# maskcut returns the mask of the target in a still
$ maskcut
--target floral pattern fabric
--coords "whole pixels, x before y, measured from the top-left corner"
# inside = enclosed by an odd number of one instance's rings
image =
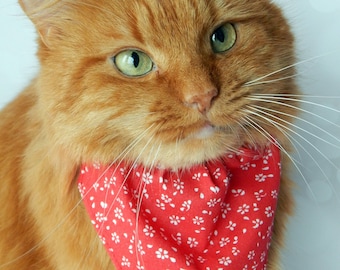
[[[123,162],[107,166],[96,163],[82,165],[78,181],[78,187],[89,216],[113,263],[117,269],[216,269],[261,270],[266,268],[267,256],[271,238],[280,180],[280,152],[275,145],[270,145],[264,152],[242,147],[238,154],[229,154],[220,161],[212,161],[187,170],[173,171],[159,168],[147,169],[140,165],[128,165]]]

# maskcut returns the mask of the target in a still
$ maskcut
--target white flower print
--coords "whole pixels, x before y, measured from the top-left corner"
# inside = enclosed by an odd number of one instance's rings
[[[152,184],[153,180],[153,175],[149,172],[147,173],[143,173],[142,177],[142,181],[147,184],[150,185],[148,184]]]
[[[262,173],[260,174],[256,174],[255,177],[255,181],[260,182],[265,182],[267,177],[267,176]]]
[[[188,201],[184,201],[181,208],[180,209],[182,212],[187,211],[189,211],[191,207],[192,201],[190,200],[186,200]]]
[[[164,260],[169,258],[169,255],[167,250],[162,250],[164,249],[160,248],[154,253],[156,253],[156,257],[159,259]]]
[[[156,204],[155,205],[159,208],[164,211],[165,209],[165,204],[158,199],[156,199]]]
[[[205,222],[204,221],[203,217],[201,217],[195,216],[193,219],[193,224],[200,226],[201,225]]]
[[[243,170],[248,170],[250,168],[250,164],[248,161],[247,163],[241,164],[240,168]]]
[[[270,149],[268,149],[266,150],[267,154],[263,156],[263,162],[264,164],[268,164],[268,162],[269,158],[273,156],[272,150]]]
[[[140,255],[144,256],[146,253],[143,248],[143,243],[140,239],[138,242],[138,245],[137,243],[134,236],[132,236],[131,240],[130,238],[130,243],[131,243],[128,248],[131,254],[134,254],[134,250],[135,251]]]
[[[99,170],[101,168],[101,164],[99,162],[95,162],[92,164],[95,169]]]
[[[174,235],[172,235],[172,239],[176,241],[177,245],[181,245],[182,243],[182,237],[181,233],[177,233],[174,237]]]
[[[125,195],[129,194],[129,192],[128,187],[124,185],[123,188],[123,192]]]
[[[198,245],[198,241],[194,238],[190,237],[188,237],[187,244],[188,244],[190,248],[194,248]]]
[[[88,173],[89,169],[88,166],[86,166],[82,169],[81,170],[81,174],[85,174]]]
[[[144,266],[140,264],[142,263],[139,261],[137,263],[136,269],[137,267],[137,270],[145,270]]]
[[[174,215],[173,215],[169,217],[170,221],[170,223],[176,226],[179,225],[182,220],[185,220],[185,217],[181,217]]]
[[[252,270],[257,270],[258,266],[258,263],[254,262],[254,265],[252,266]]]
[[[126,175],[126,168],[122,168],[122,166],[119,170],[121,175],[125,177]]]
[[[159,183],[162,184],[162,189],[166,191],[168,187],[167,188],[168,181],[169,183],[168,179],[164,179],[163,177],[159,177]]]
[[[124,266],[130,267],[131,265],[131,264],[128,259],[124,256],[123,256],[121,264],[124,268]]]
[[[239,254],[240,254],[240,250],[239,250],[235,247],[233,247],[232,249],[232,253],[235,257],[236,256]]]
[[[254,250],[253,250],[248,253],[248,258],[249,260],[253,260],[256,254]]]
[[[237,225],[238,224],[231,222],[233,221],[229,221],[229,225],[225,227],[231,231],[234,231]]]
[[[82,198],[84,197],[86,191],[86,187],[81,183],[78,183],[78,189],[80,193]]]
[[[98,212],[94,215],[96,216],[96,220],[101,223],[104,222],[108,221],[107,220],[107,216],[102,213]]]
[[[273,225],[272,225],[268,227],[266,234],[267,238],[270,238],[272,234]]]
[[[224,203],[224,201],[221,205],[221,208],[222,218],[226,219],[225,218],[227,217],[227,213],[232,210],[231,209],[231,208],[229,203]]]
[[[261,201],[262,199],[263,198],[267,196],[267,194],[265,193],[263,189],[259,190],[259,191],[254,193],[255,196],[257,201]]]
[[[149,237],[153,238],[156,232],[153,227],[147,224],[146,224],[143,230],[144,234]]]
[[[98,191],[99,183],[97,183],[97,182],[93,184],[93,189],[97,192]]]
[[[239,240],[238,241],[238,236],[234,236],[234,239],[233,244],[236,245],[237,245]]]
[[[213,173],[213,177],[214,175],[215,179],[218,179],[221,175],[221,171],[220,173],[221,169],[219,168],[217,168]]]
[[[118,202],[122,209],[126,208],[125,207],[124,202],[119,198],[116,199],[117,204]]]
[[[145,255],[145,251],[143,249],[142,242],[140,239],[138,242],[137,248],[137,252],[141,255]]]
[[[178,191],[181,194],[185,193],[184,192],[184,182],[183,182],[179,179],[174,180],[174,184],[173,182],[174,187],[177,191],[174,192],[174,195],[177,195]]]
[[[133,197],[134,198],[137,200],[140,200],[138,199],[145,197],[143,198],[148,198],[147,189],[142,189],[144,190],[134,190],[132,191]],[[128,188],[125,186],[124,186],[123,187],[124,190],[124,187]]]
[[[230,177],[228,175],[223,181],[223,182],[226,188],[227,187],[228,187],[230,181]]]
[[[218,263],[225,266],[229,266],[232,262],[232,259],[231,261],[230,257],[223,257],[218,260],[220,262]]]
[[[114,211],[115,217],[118,219],[123,221],[124,223],[125,221],[125,220],[123,216],[123,213],[121,209],[117,207]]]
[[[208,201],[210,202],[207,202],[208,207],[211,208],[215,207],[217,204],[221,202],[221,198],[217,199],[218,198],[213,198]]]
[[[186,261],[186,265],[189,266],[193,264],[194,262],[193,255],[191,254],[189,255],[185,255]]]
[[[271,193],[271,196],[275,199],[279,198],[278,197],[278,191],[277,190],[273,190]]]
[[[263,221],[259,219],[255,219],[255,220],[251,222],[254,224],[253,228],[256,229],[260,227],[262,225],[263,225],[264,222]]]
[[[201,173],[195,173],[192,177],[193,180],[199,181],[201,177]]]
[[[230,241],[229,237],[224,238],[223,236],[219,242],[219,244],[221,248],[225,246],[229,243],[230,243]]]
[[[115,232],[111,234],[112,238],[112,241],[117,244],[120,243],[120,236]]]
[[[171,199],[168,195],[162,194],[161,195],[162,202],[163,200],[166,204],[167,202],[167,204],[172,202],[172,197]]]
[[[112,178],[105,177],[104,180],[104,188],[106,189],[108,189],[112,186],[110,185],[115,185],[116,179],[116,177],[110,177]]]
[[[99,234],[99,238],[103,244],[104,246],[106,243],[106,238],[100,235]]]
[[[268,218],[272,217],[274,215],[274,211],[271,206],[269,206],[265,208],[265,213]]]
[[[243,189],[235,189],[237,190],[233,189],[231,191],[233,195],[234,193],[234,197],[244,196],[246,193]]]
[[[238,208],[237,212],[241,214],[242,215],[243,215],[249,212],[250,208],[250,206],[246,204],[244,204]]]
[[[197,259],[199,263],[200,262],[202,264],[207,260],[203,257],[201,256],[200,255]]]

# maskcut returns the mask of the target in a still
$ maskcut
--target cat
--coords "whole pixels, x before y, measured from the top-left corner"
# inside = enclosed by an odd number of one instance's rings
[[[77,2],[69,0],[19,0],[20,5],[34,24],[39,34],[38,56],[41,67],[38,75],[26,89],[0,112],[0,177],[1,181],[0,196],[0,269],[115,269],[82,204],[77,182],[82,163],[97,161],[106,165],[123,158],[128,162],[136,161],[148,167],[161,166],[176,171],[219,158],[246,145],[261,148],[274,139],[281,151],[282,159],[281,185],[268,261],[268,269],[280,269],[280,250],[284,243],[285,226],[288,218],[293,212],[292,183],[288,176],[290,167],[287,155],[290,145],[283,127],[292,121],[297,112],[298,100],[287,98],[299,93],[294,78],[294,40],[289,26],[278,7],[266,0],[190,0],[182,1],[130,0],[120,1],[86,0]],[[283,102],[266,102],[266,97],[279,96]]]

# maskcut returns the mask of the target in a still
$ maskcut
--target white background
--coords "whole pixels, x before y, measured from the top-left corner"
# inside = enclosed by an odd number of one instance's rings
[[[287,245],[283,258],[284,269],[291,270],[335,270],[340,269],[340,110],[340,85],[340,0],[276,0],[283,8],[293,28],[297,41],[297,53],[300,61],[309,60],[299,65],[299,82],[304,94],[311,96],[304,99],[308,102],[318,103],[319,105],[304,104],[304,108],[314,114],[302,114],[303,120],[298,120],[297,125],[303,129],[307,129],[307,133],[295,127],[299,135],[295,136],[297,152],[295,156],[297,166],[291,174],[297,183],[296,196],[297,205],[295,215],[288,227]],[[31,80],[38,69],[38,64],[34,54],[36,50],[34,29],[31,23],[23,14],[15,0],[1,0],[0,9],[0,107],[4,106],[12,98]],[[308,134],[308,132],[317,135],[320,139]],[[307,139],[310,143],[305,141],[302,137]],[[305,123],[307,119],[311,124]]]

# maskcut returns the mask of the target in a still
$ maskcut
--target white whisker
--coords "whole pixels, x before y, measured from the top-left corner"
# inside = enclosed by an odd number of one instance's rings
[[[340,139],[335,136],[329,132],[324,129],[321,128],[313,123],[302,118],[297,116],[280,111],[256,105],[252,105],[253,108],[256,108],[263,112],[264,110],[275,113],[287,116],[301,121],[319,130],[329,136],[335,140],[340,143]],[[282,118],[281,121],[283,121]]]
[[[136,251],[137,261],[141,262],[142,265],[144,265],[142,257],[142,255],[139,259],[139,249],[138,251],[139,245],[139,233],[138,235],[139,229],[139,224],[138,220],[139,220],[140,211],[144,195],[145,191],[145,188],[147,184],[145,181],[144,183],[140,183],[140,188],[138,193],[139,195],[136,210],[136,219],[135,234],[136,232],[135,239],[135,245]],[[155,168],[155,164],[157,160],[158,155],[161,148],[161,143],[158,147],[150,166],[148,174],[151,174],[151,171]],[[154,151],[150,151],[150,156],[153,152]],[[144,175],[145,173],[145,167],[143,173]],[[147,162],[148,164],[149,162],[149,158]]]
[[[284,97],[282,98],[289,97],[306,98],[317,98],[334,99],[340,99],[340,96],[332,96],[318,95],[300,94],[285,94],[275,93],[269,94],[261,93],[257,93],[253,96],[268,97]]]
[[[336,52],[337,51],[334,51],[326,53],[304,60],[300,61],[282,68],[275,71],[262,76],[258,78],[248,82],[243,85],[245,86],[249,86],[254,83],[266,78],[284,71],[295,67],[305,63],[310,62],[316,59],[321,58]]]
[[[256,141],[254,137],[249,131],[247,128],[246,129],[242,123],[246,123],[248,121],[242,117],[241,116],[240,123],[238,120],[237,123],[242,129],[247,136],[251,141],[253,146],[257,145],[256,144]]]
[[[328,123],[332,125],[340,128],[340,125],[337,124],[317,114],[301,108],[284,102],[283,103],[284,99],[285,98],[281,98],[283,101],[279,101],[267,99],[262,97],[258,98],[254,98],[253,96],[251,97],[246,98],[253,101],[258,101],[263,102],[270,103],[282,106],[291,108],[313,116]],[[298,102],[300,102],[300,100],[295,100]]]
[[[316,135],[311,132],[296,125],[290,122],[276,116],[258,109],[253,106],[247,106],[249,107],[253,108],[252,109],[262,113],[278,120],[299,130],[304,132],[317,139],[329,145],[338,149],[340,149],[340,146],[332,143]],[[298,134],[297,132],[294,133]],[[334,135],[329,134],[332,136]]]
[[[275,83],[276,82],[285,80],[297,77],[298,75],[299,77],[299,74],[295,74],[293,75],[284,77],[276,79],[264,81],[259,81],[251,83],[246,83],[244,86],[250,87],[258,85],[267,84]]]
[[[291,138],[289,140],[291,143],[295,148],[297,150],[294,143],[293,144],[292,140],[300,146],[303,150],[312,160],[320,170],[331,187],[338,200],[340,200],[337,193],[335,188],[331,181],[325,172],[320,165],[313,156],[313,155],[309,153],[303,145],[294,138],[295,137],[290,134],[294,134],[300,137],[309,144],[312,145],[310,142],[286,126],[268,118],[268,117],[258,115],[256,112],[255,114],[263,119],[267,122],[271,123],[274,126],[287,137]],[[321,151],[315,147],[313,148],[321,154]],[[330,161],[325,155],[324,157],[329,163]],[[284,129],[288,129],[289,133],[284,130]],[[296,152],[300,155],[299,151]],[[333,162],[334,166],[336,165]],[[301,160],[301,155],[300,158]]]
[[[312,105],[336,112],[336,113],[340,113],[340,110],[338,110],[334,108],[321,104],[309,101],[303,100],[299,100],[291,98],[284,98],[276,96],[272,96],[268,95],[267,97],[266,95],[266,99],[283,100],[289,101],[293,101],[307,104]],[[259,98],[262,102],[263,98],[263,97],[259,96]],[[253,97],[257,97],[255,94]]]
[[[301,176],[311,194],[314,200],[317,201],[316,198],[316,197],[307,180],[298,165],[299,163],[301,166],[301,163],[297,161],[281,146],[279,146],[280,150],[289,158],[296,169]],[[273,137],[262,127],[258,123],[247,116],[246,115],[246,119],[252,123],[252,127],[259,131],[260,133],[264,134],[262,133],[268,134],[268,135],[264,137],[268,138],[268,136],[273,139]],[[248,114],[253,114],[253,112],[249,111],[248,110]],[[263,132],[262,132],[258,130],[261,129]]]

